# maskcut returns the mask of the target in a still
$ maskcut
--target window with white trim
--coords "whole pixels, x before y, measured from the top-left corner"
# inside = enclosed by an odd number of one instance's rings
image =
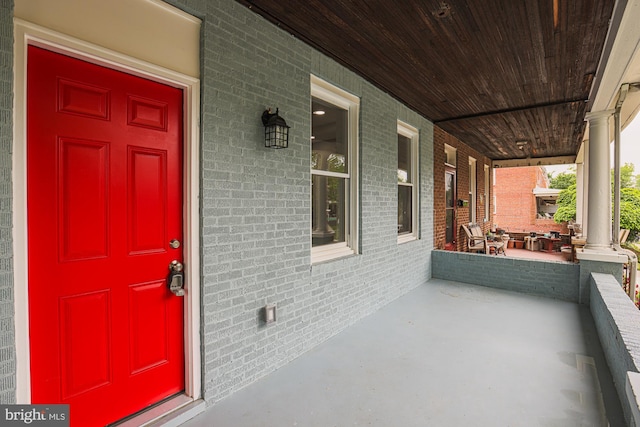
[[[357,253],[358,195],[357,169],[358,161],[358,128],[359,98],[340,89],[314,76],[311,76],[311,119],[312,125],[311,148],[312,224],[311,223],[312,251],[312,262],[319,262],[351,254]]]
[[[417,129],[400,121],[397,122],[398,167],[397,171],[398,189],[398,243],[417,239],[418,219],[418,135]]]
[[[476,185],[476,164],[477,162],[475,158],[469,157],[469,211],[470,209],[469,216],[470,222],[476,223],[476,196],[477,192]]]
[[[484,176],[485,184],[484,195],[484,199],[485,207],[484,205],[485,214],[484,221],[488,223],[490,216],[490,205],[491,201],[490,196],[490,169],[488,165],[484,165]]]
[[[445,165],[450,166],[448,167],[456,168],[457,164],[457,152],[456,148],[453,147],[446,144],[444,144],[445,158]]]

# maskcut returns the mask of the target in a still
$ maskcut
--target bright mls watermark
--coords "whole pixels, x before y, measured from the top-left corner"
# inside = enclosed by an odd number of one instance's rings
[[[58,404],[44,405],[41,404],[37,405],[0,405],[0,426],[4,427],[23,426],[48,427],[69,427],[69,405]]]

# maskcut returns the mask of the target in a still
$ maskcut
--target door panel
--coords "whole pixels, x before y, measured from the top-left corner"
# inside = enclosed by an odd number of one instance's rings
[[[148,149],[140,147],[129,147],[128,160],[128,173],[127,186],[129,217],[129,251],[130,255],[165,251],[166,243],[168,238],[167,234],[167,159],[165,151]]]
[[[68,400],[77,395],[110,383],[112,379],[110,350],[111,346],[109,328],[111,323],[110,314],[110,296],[108,291],[100,291],[91,293],[60,298],[60,353],[68,355],[62,366],[62,400]],[[91,364],[84,363],[91,359]]]
[[[58,223],[58,231],[61,261],[76,261],[107,257],[109,241],[108,224],[109,201],[108,192],[108,144],[104,142],[59,138],[58,193],[57,198],[59,202]]]
[[[168,245],[172,239],[182,240],[182,92],[178,89],[30,46],[28,53],[27,99],[27,181],[30,343],[32,403],[70,403],[73,426],[106,425],[184,390],[183,300],[169,292],[166,282],[169,263],[175,259],[182,261],[182,245],[175,249]]]
[[[130,357],[130,374],[136,374],[159,365],[169,362],[169,342],[170,338],[167,333],[169,329],[169,314],[165,308],[158,311],[157,307],[165,307],[162,302],[166,294],[166,281],[157,281],[156,282],[131,285],[129,289],[129,301],[132,314],[129,319],[130,323],[129,331],[130,347],[129,351]]]

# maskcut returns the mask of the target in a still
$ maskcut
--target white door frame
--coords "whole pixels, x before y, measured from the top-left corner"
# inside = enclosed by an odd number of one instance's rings
[[[199,143],[200,83],[198,79],[94,45],[14,17],[14,64],[13,147],[13,227],[16,355],[17,366],[16,379],[16,403],[26,404],[31,403],[30,374],[29,334],[27,219],[26,102],[27,47],[32,44],[103,66],[179,88],[183,91],[184,156],[183,173],[183,217],[185,270],[188,280],[184,299],[185,355],[185,394],[192,400],[201,399],[200,278],[199,219]]]

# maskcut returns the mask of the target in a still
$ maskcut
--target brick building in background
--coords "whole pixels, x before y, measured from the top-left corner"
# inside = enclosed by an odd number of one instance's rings
[[[549,183],[545,169],[538,166],[532,167],[502,168],[494,168],[493,187],[494,200],[493,213],[493,226],[508,232],[528,232],[547,233],[551,231],[568,232],[566,223],[558,224],[552,219],[555,211],[555,201],[560,190],[549,189]]]
[[[491,228],[492,218],[492,211],[490,207],[491,197],[491,160],[462,142],[458,139],[436,126],[434,132],[434,247],[440,249],[464,251],[466,246],[466,237],[461,225],[473,222],[480,224],[485,232]],[[446,190],[449,183],[450,189]]]

